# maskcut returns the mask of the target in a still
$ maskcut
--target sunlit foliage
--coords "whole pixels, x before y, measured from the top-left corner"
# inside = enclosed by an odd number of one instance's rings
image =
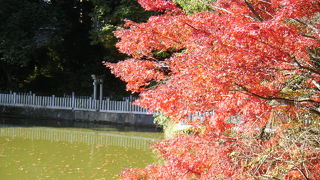
[[[127,89],[134,92],[139,92],[141,97],[136,103],[155,112],[160,112],[176,122],[183,122],[202,127],[201,133],[178,135],[155,145],[155,149],[160,153],[165,163],[151,165],[143,169],[132,169],[124,171],[120,176],[124,179],[244,179],[248,178],[303,179],[320,179],[319,130],[320,80],[319,51],[320,39],[319,20],[320,2],[316,0],[221,0],[209,4],[213,10],[187,14],[171,0],[138,0],[144,9],[160,11],[161,15],[151,17],[146,23],[126,22],[124,29],[117,30],[115,34],[120,40],[117,45],[120,51],[131,56],[128,60],[115,64],[105,63],[117,76],[128,83]],[[204,113],[213,111],[214,115],[204,117],[204,120],[196,119],[187,121],[192,113]]]

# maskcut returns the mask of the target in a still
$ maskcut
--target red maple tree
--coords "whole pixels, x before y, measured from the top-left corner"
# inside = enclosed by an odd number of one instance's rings
[[[319,126],[320,104],[320,0],[219,0],[211,4],[213,11],[200,12],[190,15],[185,14],[182,9],[170,0],[137,0],[146,10],[161,11],[161,15],[150,17],[147,22],[138,24],[128,20],[124,28],[116,31],[115,35],[120,39],[117,46],[122,53],[133,57],[117,64],[106,63],[113,73],[128,83],[127,90],[140,93],[140,99],[135,103],[154,112],[159,112],[177,122],[181,121],[202,126],[203,131],[199,133],[178,135],[171,139],[164,140],[154,146],[160,154],[165,163],[151,165],[143,169],[132,169],[124,171],[120,176],[124,179],[239,179],[250,178],[254,179],[265,178],[292,179],[320,179],[320,135]],[[199,113],[214,112],[213,116],[207,116],[202,120],[187,121],[190,114]]]

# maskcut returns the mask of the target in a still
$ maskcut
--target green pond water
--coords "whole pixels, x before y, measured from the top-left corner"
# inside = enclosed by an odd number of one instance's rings
[[[112,127],[106,125],[86,124],[67,124],[59,123],[52,125],[46,126],[42,124],[26,124],[24,120],[20,120],[20,123],[9,124],[7,119],[0,127],[0,180],[41,180],[45,179],[60,180],[99,180],[118,179],[116,175],[126,168],[142,168],[151,163],[156,161],[155,155],[152,152],[150,145],[163,137],[162,133],[149,129],[135,129],[123,127]]]

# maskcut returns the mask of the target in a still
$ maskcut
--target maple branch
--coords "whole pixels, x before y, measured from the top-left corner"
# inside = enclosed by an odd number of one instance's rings
[[[302,36],[313,39],[319,42],[320,42],[320,39],[317,38],[313,36],[300,33]]]
[[[278,97],[272,97],[268,96],[266,97],[252,92],[247,88],[240,84],[236,83],[234,84],[238,86],[242,89],[242,90],[246,92],[245,94],[260,98],[261,99],[267,100],[269,101],[274,100],[278,101],[283,102],[286,104],[292,105],[306,109],[319,115],[320,115],[320,108],[313,107],[309,107],[301,105],[300,103],[305,102],[310,103],[314,103],[318,105],[320,104],[320,102],[312,100],[313,99],[289,99]]]
[[[154,34],[160,35],[158,36],[165,38],[174,42],[178,44],[182,44],[182,42],[180,41],[178,41],[170,37],[162,35],[160,32],[153,30],[150,31]]]
[[[296,18],[290,18],[293,20],[296,22],[297,22],[312,29],[313,30],[317,33],[320,34],[320,30],[314,26],[308,23],[306,23]]]
[[[265,0],[257,0],[271,5],[272,3]]]
[[[303,69],[307,70],[313,73],[318,74],[320,75],[320,72],[316,70],[312,69],[314,68],[303,66],[294,56],[293,58],[294,62],[296,62],[298,66],[299,67]]]
[[[265,9],[260,9],[262,8],[256,7],[261,11],[262,11],[267,14],[271,17],[273,18],[275,16],[269,12]],[[259,1],[267,4],[272,5],[272,3],[264,0],[257,0]]]
[[[320,90],[320,84],[314,80],[310,81]]]
[[[313,48],[308,48],[308,54],[314,59],[320,60],[320,54],[319,54],[317,49]]]
[[[295,102],[305,102],[320,103],[313,100],[309,99],[305,99],[295,100],[278,97],[274,97],[268,96],[266,97],[252,92],[251,93],[249,89],[240,84],[236,83],[237,87],[238,85],[239,87],[250,95],[252,95],[259,98],[266,100],[274,100],[287,101],[292,103]]]
[[[204,30],[199,29],[193,26],[188,23],[184,22],[186,23],[183,23],[195,30],[202,32],[207,35],[211,35],[211,33]]]
[[[230,11],[224,8],[223,8],[216,6],[215,6],[211,4],[212,7],[214,8],[222,11],[230,14],[232,14],[234,13]]]
[[[270,67],[266,66],[268,67],[258,67],[253,69],[264,70],[270,70],[285,71],[289,71],[298,70],[298,68],[276,68]]]
[[[220,10],[229,14],[234,14],[234,13],[224,8],[219,7],[212,4],[211,3],[211,7],[215,9]],[[244,16],[253,20],[258,20],[256,19],[258,18],[254,17],[248,15],[244,15]]]
[[[310,180],[309,179],[303,171],[299,168],[296,169],[303,175],[303,176],[306,180]]]
[[[294,62],[296,62],[299,68],[301,68],[309,71],[313,73],[318,74],[320,75],[320,72],[310,67],[304,66],[294,57],[293,57],[288,53],[280,49],[278,49],[276,47],[266,42],[259,40],[256,38],[249,36],[250,38],[255,40],[266,45],[270,47],[286,54],[294,60]]]
[[[256,19],[262,22],[264,20],[262,18],[256,11],[253,7],[251,3],[246,0],[244,0],[245,4],[247,5],[249,9],[256,17]]]

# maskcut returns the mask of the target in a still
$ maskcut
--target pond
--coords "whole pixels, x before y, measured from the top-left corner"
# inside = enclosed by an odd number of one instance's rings
[[[100,180],[117,179],[117,175],[125,168],[142,168],[151,163],[156,161],[155,155],[152,152],[150,145],[162,138],[163,134],[155,129],[141,129],[119,126],[70,122],[42,121],[36,121],[20,119],[14,119],[2,118],[0,129],[0,179],[11,180],[18,180],[22,179],[37,180],[51,179],[62,180]]]

